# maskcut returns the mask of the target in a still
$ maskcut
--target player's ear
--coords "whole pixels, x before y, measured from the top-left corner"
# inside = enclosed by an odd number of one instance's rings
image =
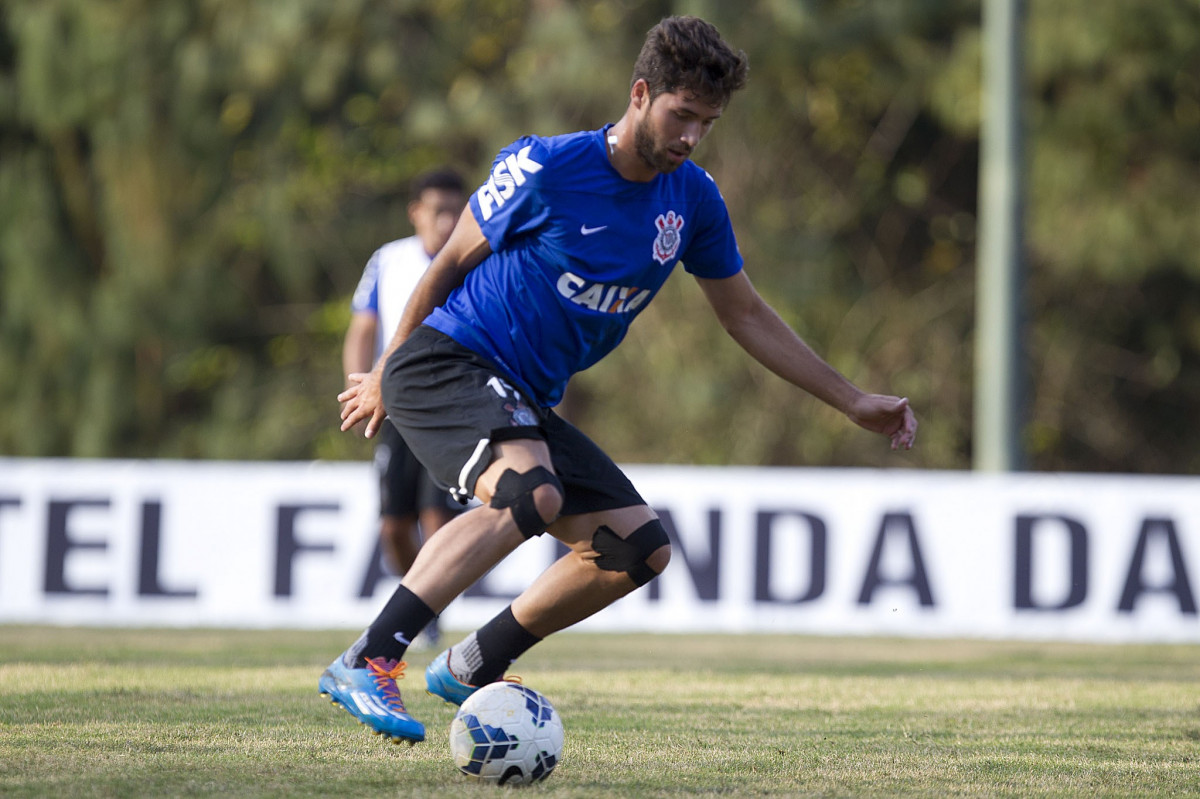
[[[649,87],[645,79],[638,79],[632,84],[630,97],[631,102],[636,108],[641,109],[644,105],[649,103],[650,95]]]

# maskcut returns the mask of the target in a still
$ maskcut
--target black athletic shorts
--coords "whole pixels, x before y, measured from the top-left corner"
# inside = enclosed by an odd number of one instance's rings
[[[415,516],[427,508],[441,508],[452,511],[460,511],[463,507],[452,498],[446,487],[438,485],[413,454],[393,425],[386,423],[381,426],[377,435],[374,453],[374,466],[379,480],[380,492],[380,516]]]
[[[476,481],[492,460],[491,443],[516,439],[542,439],[549,447],[553,468],[566,490],[562,515],[567,516],[646,504],[617,464],[583,433],[550,410],[530,405],[510,381],[488,360],[432,327],[420,326],[389,359],[383,372],[382,389],[387,414],[422,464],[462,502],[473,496]]]

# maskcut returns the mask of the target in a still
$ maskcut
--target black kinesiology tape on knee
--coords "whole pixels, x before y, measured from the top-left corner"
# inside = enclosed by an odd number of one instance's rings
[[[534,501],[533,492],[539,486],[551,484],[561,497],[564,493],[561,482],[552,472],[540,465],[520,474],[511,469],[506,470],[498,480],[495,492],[489,504],[493,508],[510,510],[520,532],[527,539],[542,534],[555,519],[543,520]]]
[[[668,536],[659,520],[651,520],[623,539],[607,526],[600,526],[593,535],[593,548],[600,556],[594,561],[598,567],[605,570],[626,572],[638,587],[644,585],[659,574],[645,562],[652,553],[670,542]]]

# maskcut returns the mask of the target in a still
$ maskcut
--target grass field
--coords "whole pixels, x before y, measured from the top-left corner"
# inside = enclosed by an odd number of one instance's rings
[[[420,675],[430,655],[412,656],[405,701],[429,729],[429,740],[412,748],[385,743],[315,693],[317,675],[354,637],[353,632],[130,630],[0,626],[0,797],[320,796],[377,797],[480,796],[515,790],[548,797],[801,796],[1113,796],[1200,796],[1200,646],[1114,646],[753,636],[724,637],[560,634],[523,657],[516,671],[555,702],[567,729],[564,760],[547,782],[528,788],[498,788],[474,783],[458,774],[449,758],[446,734],[454,709],[425,694]]]

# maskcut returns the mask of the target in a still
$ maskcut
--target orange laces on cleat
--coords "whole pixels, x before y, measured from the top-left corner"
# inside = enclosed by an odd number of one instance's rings
[[[373,673],[373,677],[384,699],[392,709],[403,713],[407,712],[401,697],[396,681],[403,678],[408,663],[401,661],[391,661],[382,657],[377,658],[366,658],[365,662],[369,670]]]

